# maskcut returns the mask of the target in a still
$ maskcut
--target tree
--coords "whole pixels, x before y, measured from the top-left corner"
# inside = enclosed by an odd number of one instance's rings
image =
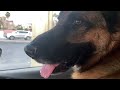
[[[7,19],[8,18],[10,17],[10,13],[8,12],[7,11],[5,15]]]
[[[28,28],[25,28],[26,31],[28,31]]]
[[[6,29],[6,23],[5,25],[6,18],[4,17],[0,17],[0,29]]]
[[[16,28],[18,30],[23,30],[23,26],[21,25],[17,25]]]

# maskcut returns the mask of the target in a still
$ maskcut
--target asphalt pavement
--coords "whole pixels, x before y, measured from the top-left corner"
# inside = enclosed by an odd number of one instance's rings
[[[0,47],[2,50],[2,54],[0,58],[0,70],[13,69],[22,68],[26,67],[30,67],[30,64],[31,58],[27,56],[25,52],[24,53],[24,48],[30,41],[23,40],[19,40],[18,38],[18,40],[14,40],[0,39]]]

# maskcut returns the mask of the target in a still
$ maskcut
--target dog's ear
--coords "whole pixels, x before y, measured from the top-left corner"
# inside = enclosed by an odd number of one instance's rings
[[[60,11],[58,18],[58,20],[66,15],[67,15],[71,12],[73,11]]]
[[[119,12],[117,11],[101,11],[102,14],[106,22],[109,32],[112,33],[116,32],[115,28],[114,28],[118,21],[118,16]]]

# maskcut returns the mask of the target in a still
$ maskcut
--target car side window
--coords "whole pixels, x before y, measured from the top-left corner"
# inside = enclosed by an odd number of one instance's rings
[[[32,40],[34,38],[38,35],[42,33],[43,32],[47,31],[48,26],[46,26],[48,17],[48,12],[51,12],[49,11],[25,11],[27,12],[21,11],[9,11],[10,15],[7,19],[6,15],[5,17],[6,11],[0,11],[0,19],[2,23],[0,23],[0,47],[2,50],[2,54],[0,58],[0,70],[5,70],[21,68],[32,67],[36,66],[32,64],[34,64],[34,62],[24,51],[24,47],[29,44]],[[56,23],[56,19],[54,22]],[[8,25],[8,26],[5,25],[9,24]],[[36,27],[33,27],[34,26]]]
[[[20,32],[18,33],[25,33],[25,34],[29,32],[18,31]]]

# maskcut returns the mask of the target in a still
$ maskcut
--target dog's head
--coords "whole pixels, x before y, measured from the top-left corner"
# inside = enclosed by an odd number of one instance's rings
[[[58,19],[59,20],[56,26],[50,30],[36,37],[30,44],[25,47],[25,51],[27,55],[36,60],[37,62],[45,64],[42,69],[41,72],[42,76],[47,77],[52,73],[61,72],[63,72],[76,65],[79,67],[85,66],[88,63],[86,62],[90,62],[91,58],[97,55],[101,57],[105,55],[112,50],[116,43],[111,40],[116,38],[113,37],[119,37],[116,33],[120,31],[115,28],[120,26],[117,25],[118,21],[118,12],[110,11],[111,12],[103,11],[64,11],[60,12],[60,13]],[[94,63],[98,62],[100,58],[95,60],[92,62]]]

